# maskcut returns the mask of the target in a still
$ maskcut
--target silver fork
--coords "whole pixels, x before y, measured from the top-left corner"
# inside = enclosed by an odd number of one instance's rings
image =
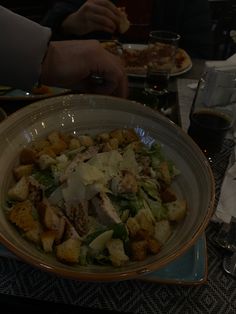
[[[225,272],[235,277],[236,277],[236,218],[232,218],[230,224],[224,223],[223,224],[218,235],[216,239],[216,242],[219,246],[232,253],[231,255],[227,254],[224,256],[223,261],[223,268]]]
[[[230,256],[225,256],[223,260],[223,268],[225,271],[227,273],[231,275],[236,278],[236,251]]]

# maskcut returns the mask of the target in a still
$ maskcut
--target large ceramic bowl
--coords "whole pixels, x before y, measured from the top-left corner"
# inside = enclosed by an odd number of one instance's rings
[[[197,146],[184,131],[162,115],[142,105],[132,101],[113,97],[90,95],[66,95],[39,101],[16,112],[0,124],[0,167],[1,171],[0,182],[0,241],[11,251],[21,259],[30,264],[43,270],[51,272],[61,276],[80,280],[107,281],[123,280],[134,278],[158,269],[177,258],[195,243],[198,238],[204,231],[212,214],[215,196],[214,181],[210,167],[206,159]],[[8,221],[3,210],[6,199],[7,191],[12,180],[12,168],[22,147],[27,145],[32,141],[38,138],[44,137],[51,131],[57,129],[67,132],[78,130],[84,133],[96,133],[123,127],[133,127],[146,143],[150,143],[156,140],[162,144],[166,156],[174,161],[181,174],[174,183],[174,187],[178,194],[186,199],[189,207],[188,213],[184,220],[180,223],[172,236],[164,246],[160,253],[149,257],[144,262],[134,262],[127,266],[121,268],[94,266],[71,266],[63,264],[42,252],[25,240]]]

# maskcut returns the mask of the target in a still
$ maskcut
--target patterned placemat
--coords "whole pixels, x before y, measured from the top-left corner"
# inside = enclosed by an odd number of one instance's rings
[[[109,283],[92,283],[75,281],[67,279],[59,278],[49,273],[43,272],[17,260],[0,257],[0,292],[9,295],[22,296],[38,300],[44,300],[59,303],[78,305],[83,307],[113,310],[124,312],[141,313],[214,313],[235,313],[236,303],[236,281],[228,275],[222,271],[222,253],[215,244],[214,240],[218,231],[218,226],[214,223],[210,223],[206,231],[207,237],[208,261],[208,279],[206,284],[197,286],[190,286],[168,285],[155,283],[145,282],[137,280]]]

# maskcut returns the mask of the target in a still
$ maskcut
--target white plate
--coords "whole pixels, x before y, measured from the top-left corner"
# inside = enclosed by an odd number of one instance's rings
[[[0,100],[28,100],[26,99],[33,100],[38,100],[51,97],[53,96],[57,96],[62,95],[70,91],[69,90],[69,89],[60,88],[56,87],[49,87],[50,89],[50,93],[40,94],[34,94],[30,92],[25,91],[20,89],[14,89],[10,88],[5,90],[7,91],[3,94],[1,95],[0,93]],[[0,86],[0,91],[2,91],[4,90],[4,86]]]
[[[123,44],[123,49],[130,50],[143,50],[147,48],[147,45],[141,44]],[[189,71],[192,67],[192,61],[191,63],[188,67],[181,71],[177,72],[174,73],[169,76],[173,77],[178,76],[183,74]],[[146,74],[142,74],[128,73],[128,76],[132,77],[136,77],[145,78],[146,76]]]

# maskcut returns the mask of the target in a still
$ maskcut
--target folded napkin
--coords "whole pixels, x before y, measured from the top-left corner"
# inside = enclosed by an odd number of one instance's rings
[[[205,85],[203,95],[203,101],[206,106],[221,106],[223,107],[236,102],[236,54],[235,54],[225,60],[219,61],[205,61]]]
[[[232,217],[236,217],[236,147],[234,147],[234,150],[232,154],[228,169],[227,170],[222,184],[220,196],[218,204],[212,220],[218,222],[223,222],[228,223],[231,221]],[[235,131],[234,138],[236,138],[236,133],[236,132]]]
[[[236,42],[236,30],[231,30],[230,32],[230,36],[235,44]]]
[[[223,71],[226,70],[236,70],[236,53],[225,60],[210,60],[205,62],[206,71],[208,70],[206,69],[212,68],[219,69]]]

